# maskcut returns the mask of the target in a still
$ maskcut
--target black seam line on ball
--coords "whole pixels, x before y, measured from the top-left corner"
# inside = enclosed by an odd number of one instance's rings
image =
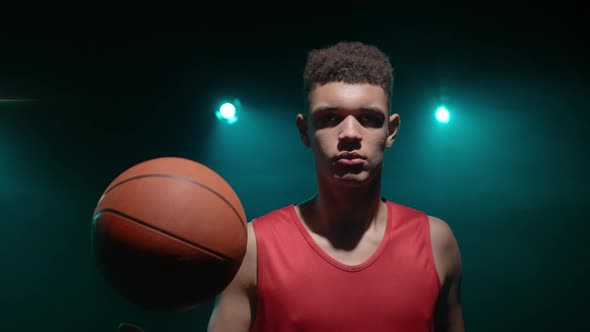
[[[93,222],[96,228],[96,221],[102,214],[107,213],[112,213],[119,216],[126,218],[143,226],[156,231],[180,241],[184,243],[197,248],[208,253],[212,254],[218,258],[228,261],[233,261],[233,259],[221,253],[201,245],[194,243],[167,231],[146,223],[138,219],[132,217],[113,209],[105,209],[98,212],[95,216]]]
[[[240,221],[242,227],[247,233],[245,222],[240,215],[233,205],[224,197],[211,188],[198,182],[191,179],[179,176],[172,175],[166,174],[145,174],[147,175],[142,175],[129,178],[118,183],[112,187],[107,191],[103,195],[103,196],[117,187],[127,182],[137,179],[149,177],[158,177],[171,178],[180,180],[185,181],[198,186],[212,193],[224,201],[233,211]]]

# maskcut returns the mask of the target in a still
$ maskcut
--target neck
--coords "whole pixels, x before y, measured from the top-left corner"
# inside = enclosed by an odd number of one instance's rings
[[[302,207],[302,213],[308,225],[314,232],[326,235],[343,233],[352,235],[362,233],[372,226],[376,226],[380,220],[386,220],[386,208],[381,199],[380,186],[381,188],[380,176],[376,176],[367,186],[352,187],[344,185],[337,185],[323,181],[318,181],[318,193]]]

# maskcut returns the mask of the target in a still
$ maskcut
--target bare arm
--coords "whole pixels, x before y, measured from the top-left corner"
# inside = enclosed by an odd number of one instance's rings
[[[256,242],[253,229],[249,222],[247,227],[248,233],[247,250],[243,262],[234,279],[218,297],[209,322],[208,332],[243,332],[250,331],[253,323],[256,307]]]
[[[435,313],[435,332],[464,332],[464,323],[460,297],[462,271],[460,250],[450,227],[444,221],[430,216],[431,235],[433,250],[442,285],[436,306]]]

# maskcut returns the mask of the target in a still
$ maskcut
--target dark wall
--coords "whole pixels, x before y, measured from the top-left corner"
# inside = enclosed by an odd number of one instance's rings
[[[444,8],[416,11],[364,10],[328,11],[291,18],[268,15],[214,15],[193,10],[181,13],[150,11],[126,15],[102,15],[55,9],[28,15],[21,11],[5,16],[0,24],[3,44],[0,54],[0,98],[21,98],[25,101],[0,101],[0,211],[4,219],[0,247],[4,259],[0,307],[2,329],[25,331],[113,331],[118,322],[134,322],[150,331],[205,331],[212,304],[186,313],[149,313],[123,301],[105,284],[95,267],[90,246],[90,224],[94,207],[103,190],[122,170],[142,161],[161,156],[181,156],[205,163],[227,179],[243,201],[249,220],[286,204],[300,202],[315,192],[312,155],[298,141],[294,116],[303,109],[301,76],[307,50],[343,40],[361,40],[379,46],[391,56],[396,74],[392,108],[402,116],[399,137],[385,159],[384,197],[428,212],[449,222],[462,250],[464,271],[462,298],[467,331],[569,330],[581,324],[588,292],[582,281],[589,255],[584,243],[589,213],[587,133],[589,120],[587,51],[582,49],[583,15],[577,8],[560,8],[545,12]],[[227,97],[239,97],[244,106],[238,122],[231,127],[218,122],[213,113],[217,101]],[[447,104],[453,119],[447,127],[435,124],[432,114],[439,102]],[[249,158],[254,150],[260,158]]]

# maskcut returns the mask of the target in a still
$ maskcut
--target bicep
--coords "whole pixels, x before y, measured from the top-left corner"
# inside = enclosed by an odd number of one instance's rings
[[[232,290],[229,288],[220,294],[217,300],[210,319],[208,328],[208,332],[245,332],[250,330],[253,319],[253,305],[252,300],[244,290]]]
[[[461,281],[460,276],[457,277],[449,276],[444,282],[441,288],[436,306],[435,315],[435,332],[464,332],[464,323],[460,298]]]
[[[439,294],[435,312],[435,329],[437,332],[441,331],[460,332],[464,332],[464,323],[461,304],[461,287],[462,271],[461,254],[456,240],[451,229],[446,223],[439,219],[431,217],[430,220],[432,241],[435,258],[441,273],[444,277]]]
[[[236,275],[232,281],[218,296],[209,323],[208,332],[241,332],[250,331],[254,318],[256,303],[256,243],[253,229],[250,222],[248,225],[248,241],[246,253],[243,261]]]

